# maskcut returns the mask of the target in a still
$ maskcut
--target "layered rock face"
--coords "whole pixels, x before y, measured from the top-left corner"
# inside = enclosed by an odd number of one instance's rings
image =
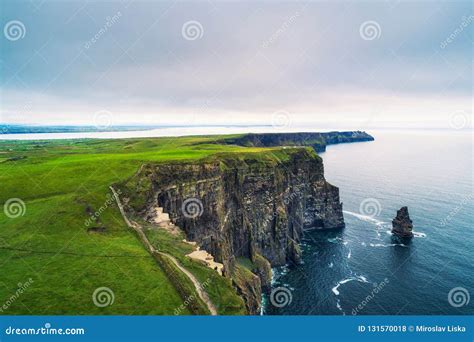
[[[251,257],[256,253],[261,254],[274,266],[283,265],[298,258],[299,254],[297,247],[304,229],[331,229],[344,227],[344,223],[338,188],[325,181],[322,160],[303,148],[290,153],[288,160],[273,165],[257,162],[250,159],[243,161],[228,159],[209,163],[152,165],[143,168],[135,177],[142,177],[150,179],[151,187],[146,207],[132,209],[142,214],[157,206],[163,207],[165,212],[169,213],[172,222],[184,230],[189,240],[195,241],[204,249],[210,252],[219,261],[225,262],[239,256]]]
[[[392,233],[400,237],[412,237],[413,235],[412,231],[413,229],[413,225],[408,212],[408,208],[405,206],[401,208],[401,209],[397,211],[397,215],[396,216],[392,222]]]
[[[184,231],[188,240],[196,241],[200,247],[212,254],[217,261],[224,264],[224,272],[229,276],[237,257],[246,257],[262,266],[256,271],[261,281],[260,287],[269,287],[268,266],[264,266],[267,260],[273,266],[283,265],[289,262],[298,262],[300,257],[299,243],[305,229],[334,229],[344,227],[344,222],[338,188],[330,184],[325,180],[322,160],[311,151],[303,148],[287,149],[287,159],[270,162],[247,157],[240,159],[223,157],[214,160],[191,163],[146,165],[128,183],[129,193],[145,198],[141,205],[129,205],[128,209],[145,218],[150,211],[159,206],[170,215],[170,220]],[[242,293],[249,290],[241,288]]]

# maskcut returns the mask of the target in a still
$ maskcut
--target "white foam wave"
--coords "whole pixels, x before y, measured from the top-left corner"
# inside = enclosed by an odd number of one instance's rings
[[[428,236],[426,234],[421,232],[416,232],[414,231],[412,232],[414,237],[425,238]]]
[[[374,224],[378,226],[381,226],[388,223],[382,221],[370,216],[352,212],[350,211],[345,211],[344,209],[343,213],[348,214],[357,218],[363,221],[369,222]]]
[[[376,244],[370,243],[369,246],[374,247],[392,247],[397,246],[404,247],[408,247],[408,246],[402,243],[398,244],[395,243],[391,244],[384,244],[378,243]]]
[[[340,286],[344,284],[352,281],[356,281],[364,283],[368,283],[368,281],[366,277],[362,276],[355,276],[357,277],[352,277],[344,279],[340,281],[332,288],[332,292],[337,296],[340,294],[339,290],[338,290]]]
[[[272,269],[272,273],[271,282],[272,286],[275,285],[280,284],[280,283],[279,279],[283,276],[287,274],[289,271],[289,269],[287,265],[279,267],[273,268]]]
[[[336,306],[338,309],[339,310],[343,313],[344,316],[345,314],[345,313],[342,308],[340,304],[340,300],[338,298],[336,301]]]
[[[328,238],[327,241],[332,243],[336,244],[340,243],[344,245],[347,245],[349,241],[344,241],[344,239],[340,237],[337,237],[333,238]]]
[[[413,235],[413,237],[418,238],[425,238],[428,236],[425,233],[412,231]],[[387,230],[386,233],[389,235],[393,235],[392,231],[391,230]]]

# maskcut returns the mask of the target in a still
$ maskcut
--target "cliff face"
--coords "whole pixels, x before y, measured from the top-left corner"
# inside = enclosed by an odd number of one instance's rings
[[[267,133],[247,134],[234,138],[228,138],[218,142],[221,143],[232,144],[244,146],[266,147],[281,146],[311,146],[318,152],[322,152],[326,150],[327,145],[343,143],[370,141],[375,140],[372,136],[365,132],[361,131],[349,131],[341,132],[336,131],[321,133],[317,132],[297,133]]]
[[[344,223],[338,188],[325,181],[322,160],[308,149],[287,149],[288,159],[271,162],[252,159],[219,158],[215,160],[192,163],[146,165],[126,184],[127,192],[133,196],[141,196],[144,201],[130,201],[128,209],[145,218],[149,212],[158,206],[163,207],[165,212],[169,213],[171,220],[185,232],[188,240],[196,241],[201,247],[212,254],[216,260],[224,264],[226,275],[231,276],[238,256],[247,258],[262,265],[262,260],[267,260],[273,266],[299,261],[300,255],[299,243],[305,229],[332,229],[344,227]],[[259,286],[264,288],[269,286],[266,267],[257,267],[255,274],[259,274],[261,282]],[[257,311],[258,307],[253,306],[249,311]],[[240,284],[241,292],[245,291]],[[258,302],[258,298],[250,301]],[[259,291],[253,291],[259,296]]]

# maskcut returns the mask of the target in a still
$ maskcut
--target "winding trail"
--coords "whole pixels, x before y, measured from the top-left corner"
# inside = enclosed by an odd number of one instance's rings
[[[157,253],[166,257],[170,259],[180,271],[182,271],[190,280],[193,284],[195,288],[197,293],[201,299],[206,305],[212,316],[213,315],[218,315],[217,310],[215,306],[210,299],[207,293],[204,289],[201,284],[194,275],[182,266],[176,258],[166,253],[156,250],[150,242],[143,231],[142,227],[138,223],[129,220],[126,214],[122,204],[118,195],[114,188],[110,186],[111,191],[112,191],[122,216],[129,227],[131,228],[139,235],[140,239],[147,249],[152,255]]]
[[[166,256],[192,281],[200,298],[205,302],[208,308],[212,315],[217,315],[217,310],[211,301],[207,293],[204,289],[200,283],[191,272],[190,272],[186,269],[179,263],[177,259],[170,255],[162,252],[157,252],[159,253]]]

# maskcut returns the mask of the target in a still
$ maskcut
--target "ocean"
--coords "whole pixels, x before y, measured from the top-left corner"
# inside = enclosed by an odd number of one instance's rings
[[[474,313],[474,304],[470,297],[474,292],[473,258],[474,254],[474,216],[472,131],[394,131],[368,131],[376,141],[328,146],[327,151],[320,154],[324,161],[326,180],[340,188],[340,194],[343,204],[346,227],[339,231],[311,231],[306,233],[302,245],[303,254],[302,263],[274,269],[272,294],[264,298],[264,315],[465,315]],[[401,206],[407,206],[414,226],[415,237],[409,241],[396,240],[390,233],[392,220]]]

